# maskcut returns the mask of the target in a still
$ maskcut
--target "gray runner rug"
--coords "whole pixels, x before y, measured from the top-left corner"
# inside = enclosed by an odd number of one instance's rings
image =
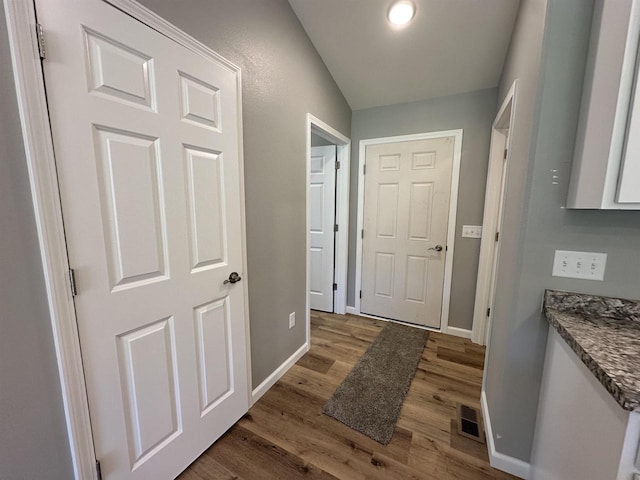
[[[379,334],[372,344],[360,359],[323,408],[323,412],[359,432],[384,445],[389,444],[402,406],[428,338],[428,331],[395,323],[389,322]]]

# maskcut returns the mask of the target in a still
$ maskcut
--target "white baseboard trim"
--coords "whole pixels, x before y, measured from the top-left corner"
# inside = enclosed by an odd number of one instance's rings
[[[470,330],[456,327],[448,326],[447,328],[447,332],[448,334],[468,339],[470,339],[472,335],[472,331]]]
[[[524,479],[528,479],[530,474],[531,467],[529,463],[523,461],[496,451],[490,418],[485,390],[483,388],[481,395],[481,404],[489,455],[490,465],[495,468]]]
[[[346,313],[349,314],[355,315],[359,315],[359,314],[355,307],[351,306],[346,306]]]
[[[284,362],[256,388],[252,390],[251,399],[251,405],[255,404],[291,367],[306,353],[309,351],[309,344],[305,343]]]

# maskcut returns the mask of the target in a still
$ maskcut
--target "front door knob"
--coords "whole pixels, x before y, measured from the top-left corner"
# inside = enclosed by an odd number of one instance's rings
[[[242,279],[238,273],[236,272],[232,272],[229,276],[229,278],[223,282],[223,284],[227,284],[229,283],[233,284],[238,282]]]
[[[443,249],[442,245],[437,245],[434,247],[429,248],[429,250],[434,250],[438,252],[441,252]]]

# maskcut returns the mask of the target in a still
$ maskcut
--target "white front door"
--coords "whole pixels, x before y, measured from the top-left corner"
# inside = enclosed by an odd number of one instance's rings
[[[311,173],[310,198],[310,207],[311,213],[310,228],[310,309],[333,312],[334,291],[333,286],[334,281],[335,221],[335,185],[336,145],[311,147],[310,169]]]
[[[235,74],[221,63],[194,53],[100,0],[37,0],[37,15],[47,34],[47,58],[43,63],[70,263],[75,270],[78,291],[75,303],[95,448],[105,479],[173,479],[248,410],[248,389],[244,295],[246,281],[223,284],[232,271],[243,272],[238,113],[239,95]]]
[[[361,312],[382,317],[438,328],[440,326],[453,158],[454,137],[373,145],[366,147],[366,166],[365,185]]]

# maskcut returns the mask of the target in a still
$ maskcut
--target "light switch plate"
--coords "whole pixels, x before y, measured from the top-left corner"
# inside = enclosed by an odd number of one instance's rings
[[[570,251],[556,250],[555,255],[552,275],[558,277],[563,277],[603,281],[607,258],[607,253],[582,252]]]
[[[462,230],[462,237],[465,238],[481,238],[482,234],[482,226],[463,225]]]
[[[293,328],[295,325],[295,312],[292,312],[289,316],[289,329]]]

